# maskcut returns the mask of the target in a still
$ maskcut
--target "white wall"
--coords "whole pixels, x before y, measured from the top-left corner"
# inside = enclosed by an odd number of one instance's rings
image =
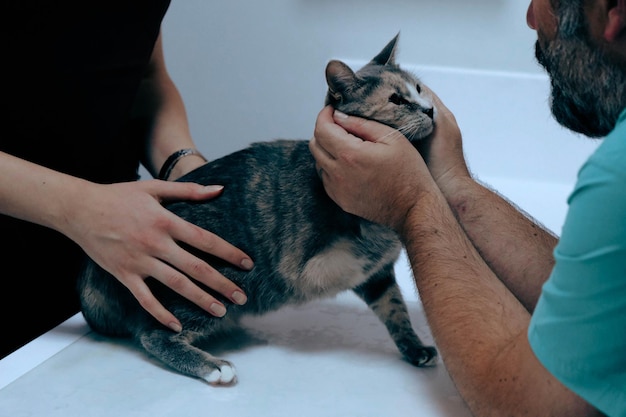
[[[579,166],[595,145],[560,128],[550,117],[547,101],[549,89],[548,79],[534,60],[535,33],[526,26],[527,0],[211,0],[173,0],[164,23],[164,43],[168,67],[185,100],[193,134],[201,150],[212,159],[238,149],[253,141],[282,137],[307,139],[311,137],[316,116],[322,106],[326,88],[324,70],[328,60],[335,58],[361,64],[373,57],[397,32],[401,32],[398,61],[404,66],[414,68],[456,114],[463,132],[470,166],[477,175],[484,179],[503,178],[514,181],[553,182],[569,191]],[[547,192],[560,202],[562,209],[553,223],[558,227],[565,209],[563,193]],[[519,198],[519,187],[511,185],[505,193]],[[524,195],[534,194],[535,187],[530,187]]]
[[[439,0],[433,1],[399,0],[173,0],[164,23],[164,43],[169,68],[186,101],[194,136],[205,143],[208,155],[219,156],[251,141],[278,136],[311,136],[315,116],[321,107],[325,90],[324,67],[330,58],[370,59],[400,30],[401,34],[399,61],[407,64],[448,66],[539,73],[539,69],[533,60],[534,33],[525,24],[526,0]]]

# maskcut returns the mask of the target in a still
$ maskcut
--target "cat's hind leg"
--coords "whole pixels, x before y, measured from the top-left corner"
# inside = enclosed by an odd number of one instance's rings
[[[236,383],[236,373],[234,365],[228,361],[217,358],[194,345],[196,341],[205,336],[196,331],[184,330],[178,333],[174,333],[168,330],[158,329],[143,332],[138,338],[140,343],[146,351],[170,367],[183,374],[200,378],[212,385],[232,385]]]
[[[407,361],[415,366],[422,367],[434,366],[437,361],[437,349],[432,346],[425,346],[413,329],[405,302],[396,281],[392,265],[354,289],[355,293],[366,302],[384,324],[399,350]]]

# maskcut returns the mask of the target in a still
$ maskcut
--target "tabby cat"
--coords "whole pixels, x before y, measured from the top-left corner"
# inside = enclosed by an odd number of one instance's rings
[[[218,199],[201,202],[175,202],[167,204],[167,208],[179,216],[227,239],[250,255],[255,261],[254,270],[246,272],[205,254],[197,254],[246,291],[248,302],[244,305],[234,305],[216,294],[227,306],[228,313],[222,318],[214,317],[153,279],[146,280],[155,295],[182,323],[183,331],[176,333],[164,327],[145,311],[122,284],[90,260],[79,279],[82,313],[93,330],[104,335],[132,338],[147,352],[180,373],[200,378],[214,385],[230,385],[236,382],[235,369],[229,361],[215,357],[198,347],[201,341],[216,340],[237,327],[242,316],[264,314],[290,304],[299,304],[352,289],[371,308],[385,325],[405,360],[418,367],[435,365],[437,349],[423,344],[412,328],[403,297],[395,280],[394,265],[401,251],[401,245],[396,234],[391,230],[342,211],[325,193],[306,140],[275,140],[257,143],[198,168],[178,180],[226,186]],[[432,132],[434,110],[431,99],[422,90],[420,81],[395,63],[397,34],[378,55],[356,73],[341,61],[331,60],[326,67],[328,90],[326,102],[345,113],[376,120],[398,129],[411,141],[417,141]]]

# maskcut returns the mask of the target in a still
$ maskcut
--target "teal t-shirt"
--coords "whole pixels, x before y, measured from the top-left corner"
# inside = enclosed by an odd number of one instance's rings
[[[544,286],[529,327],[529,341],[536,356],[545,367],[566,386],[607,415],[613,417],[626,417],[626,109],[621,115],[615,128],[580,169],[576,185],[568,200],[569,208],[559,242],[554,251],[556,263],[550,277]]]

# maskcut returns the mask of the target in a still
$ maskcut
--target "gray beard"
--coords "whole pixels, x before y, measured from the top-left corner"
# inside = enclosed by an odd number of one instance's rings
[[[590,137],[603,137],[612,131],[622,110],[626,108],[626,71],[618,65],[610,62],[600,49],[591,45],[587,35],[572,35],[565,37],[559,34],[543,48],[538,40],[535,46],[536,59],[547,71],[551,80],[551,97],[550,101],[552,113],[559,124],[574,131]]]

